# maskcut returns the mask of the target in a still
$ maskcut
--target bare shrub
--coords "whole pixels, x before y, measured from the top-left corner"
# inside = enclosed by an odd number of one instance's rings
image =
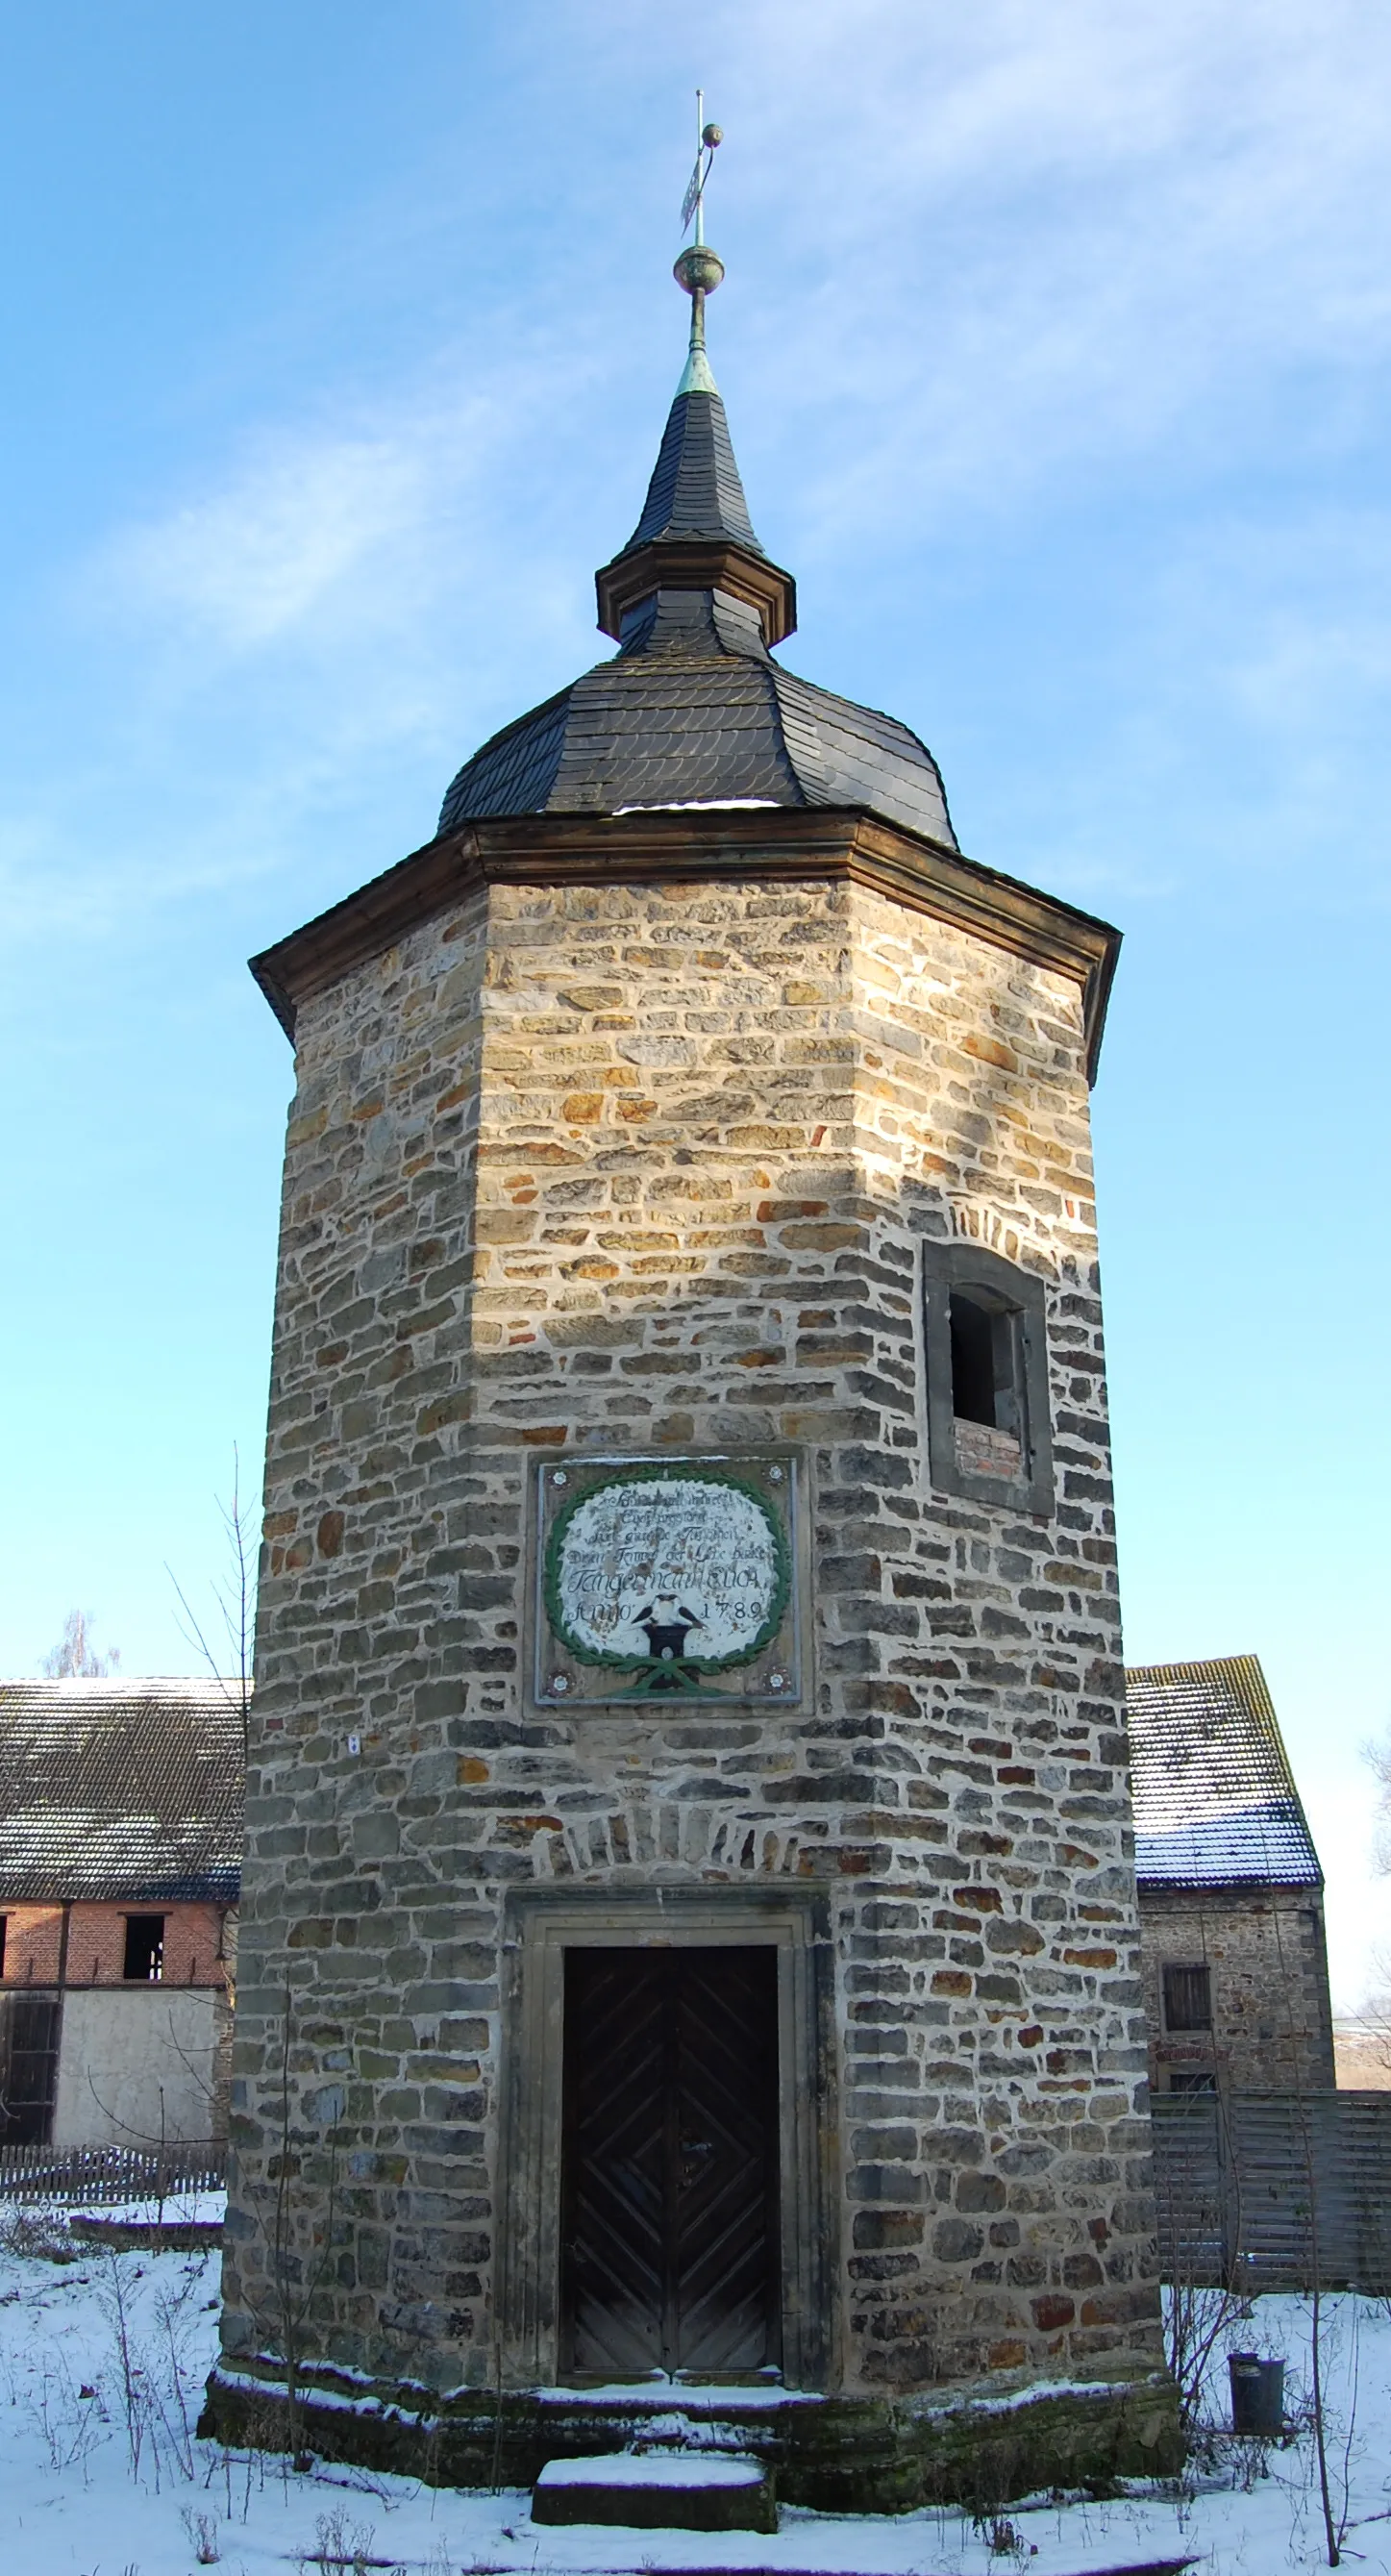
[[[1181,2422],[1190,2432],[1202,2424],[1204,2394],[1213,2357],[1237,2325],[1250,2318],[1249,2302],[1239,2290],[1181,2279],[1170,2285],[1165,2314],[1166,2359],[1179,2395]]]
[[[150,2303],[148,2321],[140,2320],[134,2284],[144,2277],[144,2266],[130,2267],[130,2257],[111,2249],[96,2292],[110,2338],[118,2411],[124,2428],[129,2471],[137,2481],[146,2465],[158,2492],[166,2478],[192,2480],[197,2471],[195,2431],[200,2389],[197,2337],[201,2310],[204,2266],[198,2259],[185,2265],[178,2280],[161,2282]]]
[[[375,2571],[395,2569],[397,2562],[373,2554],[375,2527],[364,2524],[350,2525],[343,2507],[317,2517],[315,2548],[300,2557],[300,2576],[343,2576],[374,2576]]]
[[[0,2209],[0,2251],[22,2258],[69,2264],[81,2259],[82,2250],[75,2245],[63,2210],[41,2203],[18,2203]]]
[[[75,2385],[70,2369],[62,2353],[44,2352],[37,2388],[27,2391],[25,2404],[42,2437],[52,2469],[61,2476],[80,2468],[86,2483],[86,2461],[107,2436],[108,2420],[98,2392]]]
[[[219,2529],[216,2516],[186,2506],[181,2512],[181,2518],[197,2563],[201,2566],[215,2565],[219,2559],[218,2535]]]

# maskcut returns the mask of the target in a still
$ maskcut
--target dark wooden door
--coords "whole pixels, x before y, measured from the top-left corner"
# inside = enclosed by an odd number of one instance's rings
[[[566,1952],[562,2237],[562,2367],[570,2374],[620,2376],[659,2370],[742,2375],[779,2363],[776,1951],[765,1947]]]
[[[49,2144],[56,2093],[60,2024],[60,2000],[56,1994],[18,1990],[0,1996],[0,2143]]]

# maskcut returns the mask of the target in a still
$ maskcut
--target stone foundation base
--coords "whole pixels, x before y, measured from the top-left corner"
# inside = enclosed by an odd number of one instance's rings
[[[811,2395],[777,2389],[664,2387],[652,2389],[460,2392],[438,2401],[422,2388],[373,2384],[315,2365],[301,2382],[301,2442],[319,2457],[409,2475],[443,2487],[530,2488],[548,2461],[649,2446],[739,2451],[770,2471],[779,2501],[829,2512],[902,2512],[938,2502],[988,2510],[1040,2488],[1109,2490],[1121,2479],[1174,2473],[1185,2458],[1175,2390],[1166,2376],[1026,2389],[1005,2396],[977,2388],[892,2399]],[[198,2433],[231,2444],[281,2450],[289,2448],[284,2378],[261,2366],[213,2370]]]

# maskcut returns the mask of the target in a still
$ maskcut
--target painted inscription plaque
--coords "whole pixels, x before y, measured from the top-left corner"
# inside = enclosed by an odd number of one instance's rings
[[[799,1694],[794,1611],[794,1461],[759,1460],[590,1463],[540,1468],[540,1549],[535,1696],[545,1700],[638,1700],[675,1696],[795,1699]]]

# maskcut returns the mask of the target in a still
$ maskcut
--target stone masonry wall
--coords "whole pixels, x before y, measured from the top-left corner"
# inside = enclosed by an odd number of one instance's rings
[[[1332,2089],[1336,2081],[1322,1899],[1316,1887],[1254,1887],[1207,1890],[1145,1888],[1141,1894],[1141,1948],[1153,2082],[1157,2090],[1169,2090],[1175,2074],[1213,2071],[1220,2085],[1249,2090]],[[1213,2024],[1211,2033],[1168,2033],[1162,2008],[1162,1970],[1164,1963],[1209,1965]]]
[[[264,2209],[281,2139],[287,1991],[293,2222],[318,2279],[310,2348],[370,2372],[481,2386],[498,2366],[490,2311],[497,2203],[498,1933],[502,1891],[532,1881],[819,1879],[836,1916],[843,2179],[839,2385],[892,2391],[994,2372],[1126,2371],[1157,2359],[1138,1947],[1080,997],[1074,983],[858,887],[768,884],[494,889],[434,918],[304,1008],[286,1164],[241,1950],[227,2343],[232,2354],[267,2343],[276,2297]],[[525,1468],[536,1453],[724,1449],[770,1439],[799,1445],[813,1500],[814,1689],[802,1711],[527,1712],[522,1693]],[[928,1476],[917,1281],[919,1237],[980,1239],[1046,1280],[1058,1504],[1051,1522],[933,1493]],[[310,2251],[333,2165],[332,2257]]]

